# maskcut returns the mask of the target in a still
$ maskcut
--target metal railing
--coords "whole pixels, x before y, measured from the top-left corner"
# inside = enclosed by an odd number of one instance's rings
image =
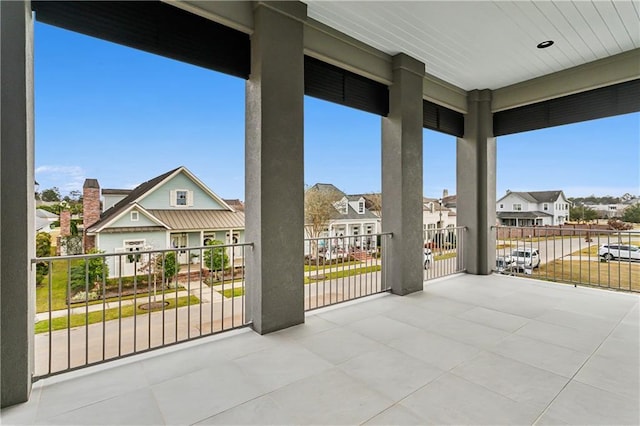
[[[631,230],[624,231],[601,229],[587,225],[578,225],[570,227],[514,227],[496,226],[496,264],[495,271],[499,273],[573,284],[636,292],[640,292],[640,232]]]
[[[390,233],[314,238],[305,239],[305,298],[304,302],[305,310],[311,310],[378,293],[384,292],[389,290],[386,272],[388,242],[391,237]]]
[[[447,228],[430,229],[426,231],[426,236],[424,260],[424,280],[430,280],[466,271],[466,265],[464,253],[464,238],[467,227],[451,227]]]
[[[111,254],[104,253],[32,259],[38,282],[36,288],[35,361],[35,379],[41,378],[76,369],[245,326],[244,260],[251,243],[162,250],[145,250]]]

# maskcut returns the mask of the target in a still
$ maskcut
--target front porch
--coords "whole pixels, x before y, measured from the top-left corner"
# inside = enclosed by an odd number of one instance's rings
[[[246,328],[38,381],[29,402],[2,410],[2,423],[11,424],[365,424],[638,424],[640,420],[640,315],[638,295],[564,285],[500,275],[478,276],[462,274],[425,283],[424,291],[401,297],[386,293],[307,313],[305,324],[262,336]]]

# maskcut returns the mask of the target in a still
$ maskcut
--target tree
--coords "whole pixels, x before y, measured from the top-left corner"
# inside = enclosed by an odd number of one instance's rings
[[[53,188],[46,189],[41,192],[41,197],[42,201],[51,202],[60,202],[61,200],[60,192],[58,187],[51,187]]]
[[[166,252],[164,255],[160,254],[156,256],[155,261],[156,269],[155,269],[157,273],[164,272],[164,282],[169,283],[176,275],[179,271],[180,266],[177,261],[176,252]]]
[[[96,285],[107,279],[108,275],[108,266],[105,261],[104,257],[98,256],[80,260],[77,265],[71,267],[71,273],[70,286],[73,291],[80,291],[84,290],[88,287],[90,290]],[[104,252],[94,249],[88,251],[88,254],[95,254],[102,253]]]
[[[608,224],[612,229],[624,231],[622,230],[629,230],[633,228],[634,227],[630,223],[626,223],[618,219],[609,219]]]
[[[583,205],[570,208],[570,220],[580,222],[580,221],[587,222],[597,219],[598,213],[594,210],[588,207]]]
[[[637,203],[633,205],[628,207],[624,210],[624,211],[622,219],[626,222],[636,223],[640,223],[640,203]]]
[[[36,257],[40,258],[43,257],[47,257],[51,255],[51,238],[49,234],[45,232],[39,232],[36,236]],[[40,285],[44,281],[44,277],[49,273],[49,262],[36,262],[36,285]]]
[[[382,212],[382,193],[370,193],[364,195],[365,200],[366,199],[368,206],[367,208],[372,212],[380,216],[381,216]]]
[[[328,226],[329,222],[337,213],[335,203],[342,198],[342,194],[336,190],[331,188],[320,187],[316,185],[310,188],[305,192],[304,203],[305,225],[307,235],[312,239],[311,244],[312,255],[316,258],[318,257],[318,247],[317,240],[312,240],[320,237]]]
[[[213,246],[210,248],[204,249],[204,253],[203,257],[205,266],[212,271],[224,271],[229,265],[229,258],[224,247],[212,247],[215,246],[219,246],[225,244],[219,240],[210,240],[207,242],[207,246]]]

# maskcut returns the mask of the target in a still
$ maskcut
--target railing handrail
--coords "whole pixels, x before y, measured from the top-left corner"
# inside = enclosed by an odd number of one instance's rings
[[[393,232],[380,232],[382,233],[369,234],[347,235],[336,236],[336,235],[332,236],[316,237],[305,237],[303,241],[326,240],[331,239],[335,239],[344,238],[342,239],[353,238],[371,237],[382,236],[388,236],[393,237]]]
[[[592,228],[587,225],[584,227],[575,226],[569,227],[556,226],[538,225],[515,226],[503,225],[492,225],[490,229],[534,229],[538,230],[561,231],[565,231],[569,232],[574,231],[588,232],[610,234],[638,234],[640,237],[640,230],[636,229],[624,230],[608,229]]]
[[[182,251],[204,251],[212,249],[244,247],[254,247],[254,242],[245,242],[243,243],[197,246],[159,249],[151,249],[132,252],[110,253],[105,252],[58,256],[38,257],[31,259],[31,264],[36,263],[50,261],[55,261],[84,259],[110,257],[123,256],[134,254],[136,255],[151,254],[164,253]]]

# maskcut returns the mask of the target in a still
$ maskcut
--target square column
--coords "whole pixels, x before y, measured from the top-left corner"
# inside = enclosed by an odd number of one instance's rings
[[[254,7],[254,31],[251,38],[251,75],[246,87],[246,241],[254,243],[253,250],[247,255],[246,274],[247,319],[252,320],[254,330],[262,334],[271,332],[304,322],[304,193],[303,120],[304,86],[303,22],[306,17],[306,5],[299,2],[255,2]]]
[[[403,295],[423,290],[422,192],[423,188],[423,111],[422,88],[424,73],[424,64],[404,54],[399,54],[393,57],[393,83],[390,87],[389,106],[389,116],[382,119],[382,231],[394,233],[387,248],[388,264],[388,276],[393,294]]]
[[[468,112],[465,117],[464,137],[457,139],[457,214],[458,226],[466,226],[467,230],[464,236],[464,255],[468,273],[482,275],[490,274],[495,267],[495,229],[491,229],[496,223],[496,139],[493,135],[493,116],[491,110],[491,90],[475,90],[468,93]]]
[[[31,391],[31,381],[33,369],[35,282],[30,261],[35,255],[35,213],[33,89],[33,23],[29,1],[0,1],[0,171],[0,226],[2,230],[0,237],[0,323],[0,350],[1,406],[4,407],[26,401]]]

